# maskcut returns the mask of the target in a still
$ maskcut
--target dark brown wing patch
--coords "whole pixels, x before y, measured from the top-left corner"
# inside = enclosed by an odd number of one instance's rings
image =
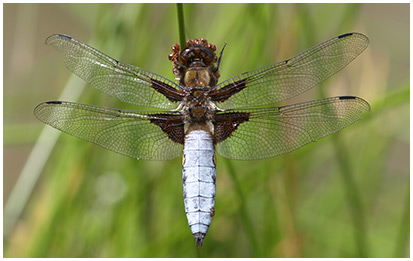
[[[212,91],[210,95],[212,101],[218,102],[222,102],[228,99],[233,95],[243,90],[243,89],[247,87],[246,83],[247,85],[248,78],[246,78],[229,84],[217,90]]]
[[[235,113],[224,113],[216,114],[215,117],[214,129],[215,133],[215,144],[219,143],[230,137],[233,132],[237,129],[240,124],[249,120],[250,113],[237,113],[233,112]]]
[[[177,102],[182,101],[183,97],[184,97],[184,93],[161,81],[152,78],[150,79],[152,84],[151,87],[157,91],[158,92],[162,94],[169,100],[172,102]]]
[[[160,127],[164,133],[165,132],[168,136],[168,138],[175,142],[180,144],[184,144],[184,123],[182,118],[183,117],[178,115],[156,114],[150,114],[152,115],[148,115],[150,122]]]

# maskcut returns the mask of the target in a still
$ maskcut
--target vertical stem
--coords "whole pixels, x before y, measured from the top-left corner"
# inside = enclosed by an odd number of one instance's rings
[[[400,224],[399,231],[397,237],[395,241],[396,242],[394,254],[394,257],[398,258],[405,257],[407,252],[409,243],[410,221],[410,188],[407,189],[407,190],[405,202],[405,207],[403,212],[402,219]]]
[[[181,51],[186,45],[185,28],[184,21],[184,17],[183,4],[181,3],[177,3],[177,8],[178,22],[179,36],[179,40],[181,48]]]
[[[348,152],[342,142],[340,138],[340,134],[335,134],[332,138],[335,151],[335,155],[340,166],[340,173],[342,177],[345,190],[347,195],[347,199],[349,204],[354,226],[354,234],[359,257],[368,257],[367,242],[367,237],[366,239],[367,232],[365,216],[365,212],[360,198],[360,194],[355,182],[354,177],[354,171],[352,170]]]
[[[241,215],[244,225],[246,233],[251,245],[254,258],[255,257],[259,257],[257,240],[256,239],[254,231],[253,225],[247,213],[246,205],[246,201],[240,185],[237,179],[237,177],[234,169],[232,164],[231,164],[230,160],[225,160],[225,162],[227,166],[228,171],[231,177],[237,191],[237,193],[241,203],[240,205],[241,211]]]

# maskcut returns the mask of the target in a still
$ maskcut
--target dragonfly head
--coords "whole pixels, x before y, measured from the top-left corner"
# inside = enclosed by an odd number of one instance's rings
[[[171,47],[172,52],[169,56],[169,60],[173,61],[174,65],[173,71],[175,75],[182,76],[185,72],[185,68],[204,67],[214,67],[214,65],[217,61],[216,50],[216,45],[209,43],[206,39],[202,38],[200,39],[188,40],[186,43],[186,47],[180,51],[180,46],[178,43]]]

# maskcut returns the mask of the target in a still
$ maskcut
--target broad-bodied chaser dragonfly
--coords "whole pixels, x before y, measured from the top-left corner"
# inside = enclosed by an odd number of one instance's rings
[[[47,38],[46,43],[64,54],[66,67],[102,92],[114,96],[127,103],[163,109],[155,112],[114,109],[63,101],[51,101],[39,104],[34,111],[35,117],[52,127],[110,150],[133,158],[147,160],[168,160],[180,156],[183,150],[183,190],[186,216],[191,230],[196,240],[196,246],[201,246],[214,215],[216,168],[215,151],[225,158],[239,160],[254,160],[273,157],[296,150],[304,145],[336,132],[361,119],[361,114],[370,110],[369,104],[361,98],[353,96],[339,96],[284,106],[274,107],[276,103],[298,95],[312,88],[342,69],[367,48],[369,41],[365,35],[358,33],[346,33],[333,38],[311,48],[287,60],[238,75],[220,83],[218,71],[222,53],[217,58],[216,47],[205,39],[188,40],[182,51],[179,44],[175,44],[169,57],[173,64],[173,71],[177,77],[178,83],[154,73],[114,59],[80,41],[63,34],[56,34]]]

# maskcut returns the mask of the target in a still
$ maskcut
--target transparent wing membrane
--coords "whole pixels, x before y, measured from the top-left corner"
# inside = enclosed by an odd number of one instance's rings
[[[280,107],[272,107],[259,109],[243,110],[233,110],[242,115],[249,114],[248,120],[240,124],[235,131],[232,132],[231,136],[216,145],[217,152],[222,156],[230,159],[243,160],[252,160],[272,157],[287,153],[297,149],[309,143],[334,133],[354,123],[362,118],[361,114],[370,111],[370,106],[366,101],[360,98],[351,96],[342,96],[323,99]],[[231,110],[223,113],[234,112]]]
[[[152,107],[164,109],[174,109],[178,106],[178,102],[167,98],[157,90],[167,87],[170,97],[181,97],[178,85],[166,78],[151,72],[116,60],[93,48],[88,45],[69,36],[61,34],[56,34],[46,38],[46,44],[53,47],[60,52],[64,54],[66,67],[75,74],[101,91],[108,95],[115,96],[124,102],[135,105]]]
[[[181,155],[183,147],[182,145],[172,141],[164,131],[149,120],[167,120],[174,116],[181,117],[175,114],[154,112],[125,111],[82,104],[67,102],[47,102],[39,105],[35,108],[34,113],[37,118],[43,122],[57,129],[74,136],[90,142],[94,143],[114,152],[134,158],[148,160],[167,160],[175,158]]]
[[[267,105],[274,105],[278,102],[298,95],[314,87],[342,69],[367,48],[369,41],[367,37],[359,33],[351,33],[338,36],[313,47],[291,58],[281,62],[258,69],[244,73],[229,79],[217,85],[217,92],[231,88],[235,93],[228,99],[217,105],[222,109],[229,109],[255,107]]]

